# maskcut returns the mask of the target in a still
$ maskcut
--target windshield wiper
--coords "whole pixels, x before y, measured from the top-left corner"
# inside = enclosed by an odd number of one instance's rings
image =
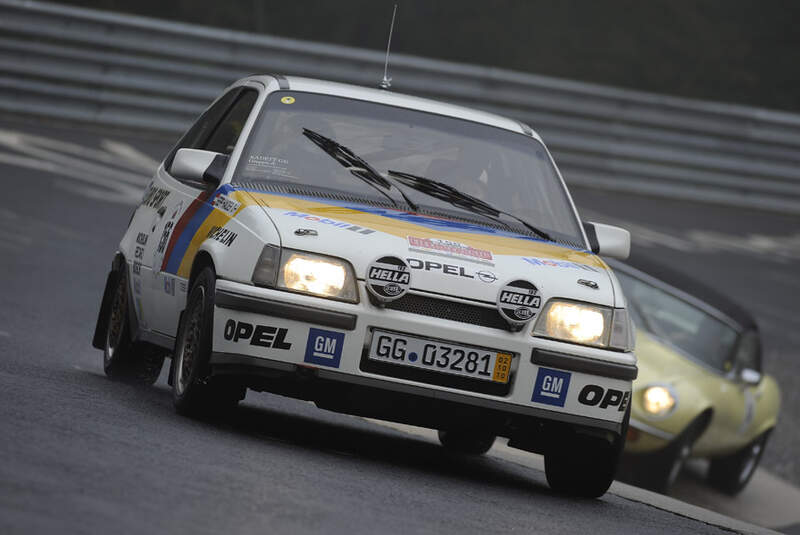
[[[366,160],[356,154],[352,150],[336,141],[310,129],[303,127],[303,135],[315,144],[349,171],[353,175],[370,185],[391,201],[397,207],[397,201],[385,191],[392,189],[392,183],[371,166]],[[407,198],[404,192],[395,186],[405,201],[413,210],[417,210],[417,206]]]
[[[501,224],[510,229],[509,224],[499,219],[499,215],[504,215],[517,221],[534,234],[549,241],[556,241],[546,232],[537,228],[519,217],[494,207],[482,200],[462,192],[450,185],[424,177],[394,170],[388,170],[387,174],[395,178],[402,183],[416,190],[464,209],[478,213]]]

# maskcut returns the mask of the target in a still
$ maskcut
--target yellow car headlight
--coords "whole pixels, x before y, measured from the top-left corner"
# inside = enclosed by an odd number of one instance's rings
[[[642,405],[646,412],[652,415],[662,416],[670,412],[674,407],[676,403],[676,397],[670,388],[662,385],[653,385],[644,389],[642,396]]]
[[[565,300],[555,299],[548,302],[535,324],[532,335],[536,336],[550,338],[574,343],[615,349],[625,351],[631,351],[633,338],[631,334],[632,326],[626,309],[614,309],[599,305]]]
[[[291,291],[350,302],[358,302],[358,295],[352,266],[345,260],[329,256],[288,249],[279,249],[269,245],[264,248],[254,271],[252,280],[255,284],[274,287]]]

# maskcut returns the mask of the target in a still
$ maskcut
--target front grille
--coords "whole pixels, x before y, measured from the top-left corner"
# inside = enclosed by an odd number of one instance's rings
[[[500,315],[496,309],[415,294],[409,294],[399,299],[388,303],[384,306],[389,309],[454,321],[491,328],[505,330],[510,330],[509,325]]]

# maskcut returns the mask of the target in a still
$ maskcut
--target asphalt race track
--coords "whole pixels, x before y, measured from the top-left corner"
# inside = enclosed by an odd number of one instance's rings
[[[232,419],[197,421],[175,415],[163,376],[154,388],[136,388],[111,382],[102,374],[102,355],[89,344],[110,259],[153,164],[169,147],[169,140],[80,128],[72,129],[5,118],[0,120],[0,177],[5,188],[0,207],[0,518],[0,533],[460,533],[658,533],[750,531],[747,525],[720,527],[720,522],[682,511],[672,512],[646,494],[615,490],[598,500],[575,500],[551,492],[540,469],[496,455],[477,459],[451,457],[426,437],[369,421],[319,410],[311,404],[252,392]],[[645,229],[636,243],[736,294],[753,306],[769,338],[767,369],[779,377],[784,397],[783,417],[767,451],[764,464],[786,480],[800,482],[800,469],[795,458],[800,436],[796,393],[789,388],[800,379],[800,362],[793,349],[800,341],[800,320],[790,314],[799,284],[794,270],[800,255],[800,231],[796,219],[767,216],[752,219],[727,209],[685,206],[581,190],[575,200],[598,220],[631,222]],[[765,235],[777,243],[779,262],[737,248],[735,237]],[[660,240],[672,240],[669,247],[651,247]]]

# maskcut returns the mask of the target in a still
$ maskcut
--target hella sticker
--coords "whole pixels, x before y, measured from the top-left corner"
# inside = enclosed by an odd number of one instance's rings
[[[411,279],[411,273],[409,268],[405,261],[397,257],[390,256],[386,256],[378,259],[369,264],[366,275],[366,285],[369,292],[380,301],[387,302],[395,300],[403,296],[409,290]]]
[[[338,368],[340,364],[342,350],[345,334],[316,328],[310,328],[303,362],[331,367]]]
[[[533,402],[551,405],[560,407],[564,407],[566,400],[570,382],[571,374],[567,372],[545,368],[540,368],[537,375],[532,397]]]
[[[513,325],[519,326],[523,325],[535,317],[541,305],[541,298],[535,285],[525,280],[517,280],[508,283],[501,288],[498,294],[497,301],[497,306],[500,313],[507,321]]]

